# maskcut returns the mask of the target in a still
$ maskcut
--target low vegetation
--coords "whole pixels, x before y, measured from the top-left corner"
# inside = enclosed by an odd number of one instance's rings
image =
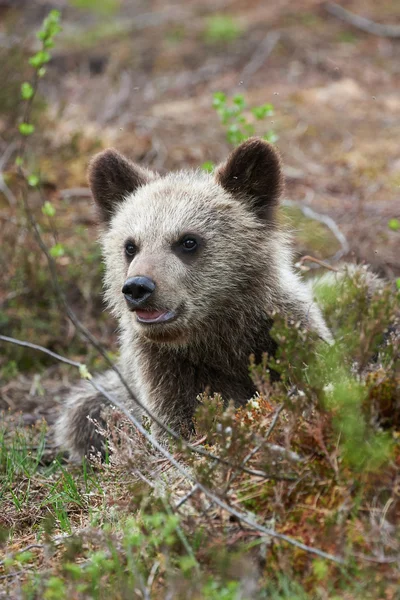
[[[22,111],[15,165],[5,179],[17,204],[13,207],[20,237],[17,244],[4,249],[10,284],[0,311],[1,333],[38,344],[36,350],[0,339],[2,388],[8,407],[0,427],[0,597],[28,600],[162,598],[211,600],[268,599],[397,599],[400,562],[400,449],[400,295],[398,278],[381,285],[367,285],[364,278],[320,261],[337,253],[339,241],[321,224],[302,222],[296,234],[300,247],[315,255],[319,270],[305,273],[305,277],[326,271],[315,290],[336,340],[332,348],[276,314],[273,333],[280,346],[276,358],[264,355],[262,365],[250,360],[249,369],[259,394],[242,409],[224,405],[221,397],[202,395],[196,415],[196,434],[189,444],[172,442],[161,450],[152,443],[147,422],[142,432],[116,407],[106,425],[109,451],[103,463],[97,455],[79,465],[71,465],[53,444],[51,428],[45,418],[29,423],[31,397],[60,400],[73,381],[103,367],[112,347],[111,317],[102,316],[101,284],[102,268],[98,246],[82,224],[75,220],[71,198],[56,196],[39,167],[41,158],[28,149],[31,134],[46,123],[39,86],[60,28],[60,13],[51,11],[38,35],[42,47],[29,59],[34,75],[19,88]],[[235,145],[254,133],[276,142],[275,126],[269,122],[275,108],[270,103],[248,107],[244,93],[231,98],[219,91],[212,98],[229,144]],[[208,20],[204,36],[209,44],[226,43],[241,36],[237,21],[218,15]],[[16,380],[26,398],[26,411],[12,410]],[[101,356],[80,323],[88,323],[108,352]],[[399,232],[399,220],[393,216],[387,227],[396,236]],[[81,149],[86,156],[96,150],[96,140]],[[6,223],[5,233],[10,243],[15,222]],[[212,171],[211,161],[202,167]]]

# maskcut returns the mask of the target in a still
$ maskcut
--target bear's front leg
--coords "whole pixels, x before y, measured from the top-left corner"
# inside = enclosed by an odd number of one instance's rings
[[[55,436],[56,442],[63,449],[67,450],[72,461],[79,461],[85,456],[100,453],[104,458],[106,447],[106,438],[98,431],[107,427],[104,417],[104,413],[111,403],[100,393],[95,390],[88,382],[84,382],[72,390],[63,407],[55,427]],[[114,371],[110,370],[94,379],[110,396],[128,407],[132,403],[127,402],[127,393],[118,376]],[[130,410],[138,412],[135,408]]]

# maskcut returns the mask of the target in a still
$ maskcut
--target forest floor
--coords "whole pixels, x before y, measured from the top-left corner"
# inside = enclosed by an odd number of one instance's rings
[[[55,298],[46,260],[27,226],[20,203],[20,189],[14,161],[18,147],[18,126],[23,108],[20,98],[20,84],[33,76],[27,58],[36,50],[35,34],[51,7],[62,10],[62,28],[32,111],[37,130],[29,140],[26,163],[29,172],[40,176],[41,194],[33,188],[28,197],[47,243],[62,246],[56,269],[69,305],[113,357],[116,350],[115,320],[105,313],[101,293],[103,268],[97,240],[96,215],[87,190],[86,169],[91,155],[111,145],[141,164],[161,172],[223,161],[231,147],[212,103],[214,92],[224,92],[229,99],[241,93],[250,107],[273,103],[273,117],[255,125],[257,134],[273,129],[283,159],[286,179],[285,199],[296,203],[285,210],[285,218],[293,232],[297,258],[307,255],[330,260],[344,245],[325,223],[328,216],[345,238],[344,260],[369,264],[375,272],[391,281],[400,277],[400,233],[395,223],[400,219],[400,90],[400,39],[371,35],[330,14],[328,3],[312,0],[268,2],[257,0],[209,0],[166,3],[161,0],[52,1],[0,0],[0,226],[0,334],[36,343],[95,369],[104,368],[104,361],[85,343]],[[12,448],[24,441],[27,461],[26,481],[6,499],[12,508],[0,515],[0,525],[10,533],[8,554],[35,543],[49,515],[56,520],[55,533],[60,536],[90,527],[104,508],[104,498],[98,488],[105,485],[117,507],[125,503],[114,475],[107,471],[99,480],[86,474],[76,490],[65,466],[50,472],[55,453],[50,430],[65,394],[80,374],[28,349],[2,343],[0,358],[0,403],[4,424],[4,464],[10,429],[16,428]],[[399,598],[395,582],[399,572],[398,557],[391,571],[380,554],[373,569],[376,592],[367,597],[367,590],[322,592],[332,572],[321,563],[309,564],[297,555],[293,563],[278,553],[279,570],[307,574],[299,579],[301,588],[282,588],[280,598]],[[307,516],[300,511],[283,531],[313,542],[323,514],[328,520],[336,510],[348,517],[355,506],[351,483],[339,479],[321,495],[338,494],[337,502],[318,504],[316,489],[303,489]],[[30,560],[45,571],[44,598],[63,598],[48,582],[52,566],[46,540],[41,542],[46,552],[16,566],[11,562],[11,572],[21,571],[21,577],[4,574],[4,597],[30,597],[23,587]],[[348,10],[381,23],[400,26],[400,4],[393,1],[350,0],[343,4]],[[398,491],[363,508],[378,529],[378,511],[388,539],[393,535],[393,520],[400,503]],[[152,540],[155,550],[143,569],[148,581],[137,596],[118,595],[114,598],[149,597],[165,588],[152,566],[160,562],[165,540]],[[204,588],[194,598],[246,598],[246,591]],[[398,459],[382,475],[394,490],[400,475],[391,470]],[[279,514],[279,501],[284,495],[281,481],[275,493],[272,513]],[[46,220],[42,209],[44,200],[52,203],[56,215]],[[354,541],[365,525],[361,518],[352,524]],[[28,479],[38,499],[34,509],[26,488]],[[93,530],[83,544],[102,545]],[[322,223],[302,214],[308,207],[322,218]],[[98,589],[75,597],[103,597]],[[21,458],[16,450],[12,461],[15,475]],[[41,456],[27,460],[30,445]],[[87,506],[88,493],[94,498],[89,520]],[[237,528],[233,536],[239,540],[244,532]],[[372,477],[366,483],[369,490],[376,482]],[[48,478],[40,492],[41,476]],[[157,527],[148,521],[147,532]],[[281,444],[284,428],[277,432]],[[174,592],[178,599],[188,592]],[[48,448],[41,447],[45,434]],[[47,504],[43,492],[52,496]]]

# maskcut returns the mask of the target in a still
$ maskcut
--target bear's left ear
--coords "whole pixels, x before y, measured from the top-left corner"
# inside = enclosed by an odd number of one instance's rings
[[[284,183],[280,157],[278,153],[271,144],[259,138],[251,138],[241,144],[231,153],[226,162],[221,165],[216,169],[215,176],[217,181],[224,189],[243,202],[247,203],[250,209],[255,212],[260,219],[270,222],[274,222],[274,214],[283,190]]]
[[[110,148],[98,154],[91,160],[88,171],[88,179],[91,191],[99,213],[100,218],[103,223],[108,223],[115,211],[119,203],[124,200],[126,196],[134,192],[140,187],[157,178],[156,174],[135,164],[117,151],[117,150]]]

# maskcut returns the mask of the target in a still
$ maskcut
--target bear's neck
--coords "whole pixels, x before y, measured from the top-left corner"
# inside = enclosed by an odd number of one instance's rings
[[[139,376],[143,400],[152,410],[166,418],[168,424],[185,434],[191,430],[193,414],[196,408],[198,395],[204,392],[220,394],[225,402],[232,400],[238,405],[244,404],[257,392],[249,374],[250,355],[254,355],[255,363],[261,362],[263,353],[275,354],[276,346],[270,335],[272,319],[262,313],[256,319],[253,313],[251,323],[245,318],[220,321],[212,326],[204,327],[205,336],[194,335],[190,342],[181,346],[155,343],[145,338],[136,337],[130,330],[122,337],[122,350],[125,356],[130,353],[134,355],[135,365]]]

